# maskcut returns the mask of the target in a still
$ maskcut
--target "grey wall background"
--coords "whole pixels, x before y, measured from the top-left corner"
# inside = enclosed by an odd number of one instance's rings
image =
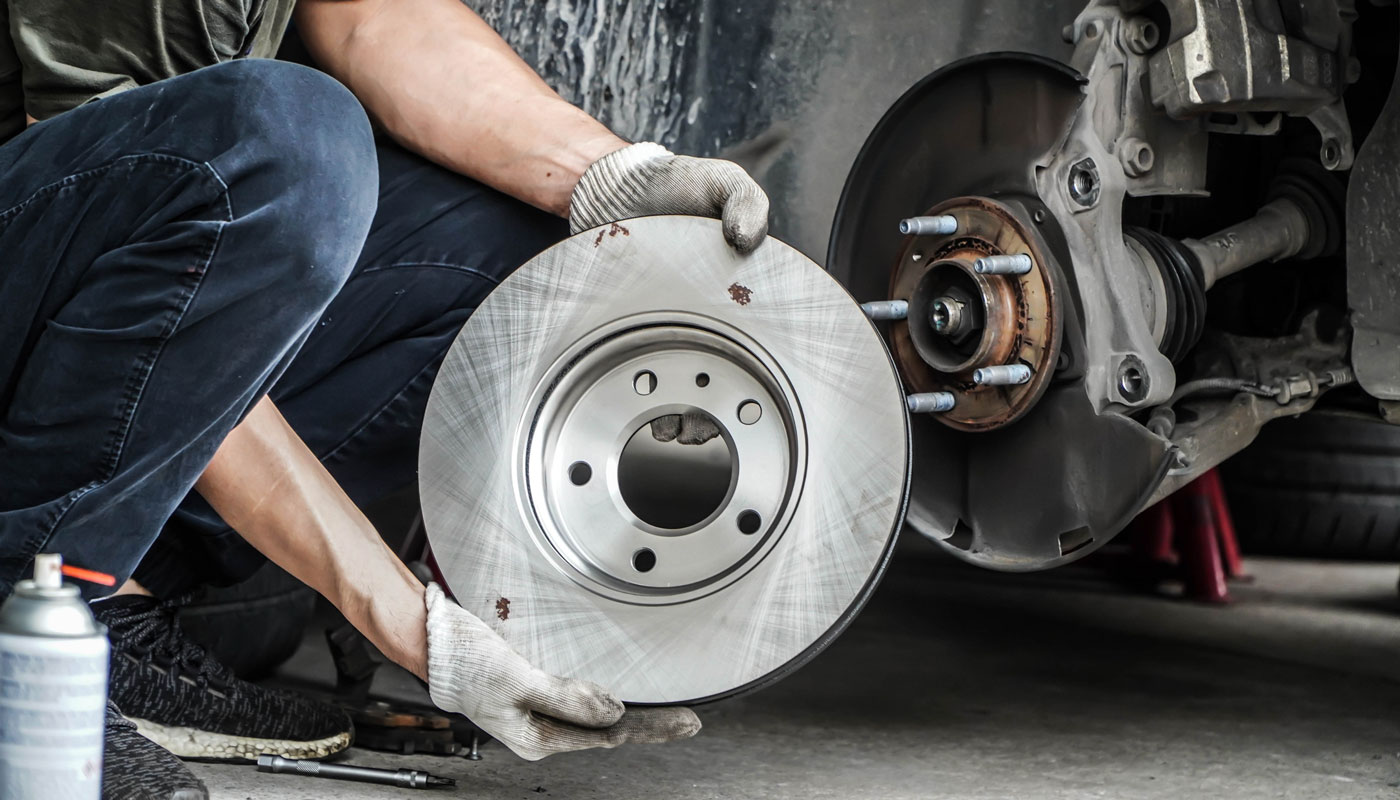
[[[846,174],[868,132],[891,103],[920,77],[961,56],[996,50],[1025,50],[1065,60],[1070,53],[1059,32],[1085,4],[1081,0],[710,0],[464,0],[497,29],[562,94],[632,140],[656,140],[679,152],[735,158],[751,170],[773,199],[773,233],[823,262],[832,218]]]

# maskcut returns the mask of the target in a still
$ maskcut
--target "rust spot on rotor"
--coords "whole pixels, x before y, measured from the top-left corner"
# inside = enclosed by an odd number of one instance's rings
[[[504,597],[502,597],[497,600],[495,607],[497,616],[501,621],[507,620],[510,613],[510,600]]]
[[[751,302],[752,292],[749,288],[737,283],[735,283],[728,287],[728,291],[730,296],[733,301],[742,306],[746,306]]]
[[[594,243],[594,248],[599,247],[605,237],[613,238],[620,234],[624,236],[630,236],[630,232],[628,228],[618,223],[614,222],[606,229],[600,229]]]

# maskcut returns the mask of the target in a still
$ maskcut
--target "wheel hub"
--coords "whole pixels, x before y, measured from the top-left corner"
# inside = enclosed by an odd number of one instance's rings
[[[1040,243],[1010,207],[986,197],[961,197],[932,207],[929,217],[951,216],[958,221],[955,233],[907,236],[891,277],[890,298],[909,302],[908,320],[892,326],[891,337],[896,359],[907,382],[918,392],[951,392],[956,398],[954,408],[937,419],[959,430],[989,430],[1014,422],[1030,410],[1043,394],[1058,360],[1062,326],[1058,295]],[[1021,254],[1030,257],[1031,268],[1023,274],[989,274],[976,268],[981,258]],[[1022,383],[991,384],[975,380],[979,369],[1018,364],[1030,369],[1030,379]]]
[[[1121,397],[1121,381],[1145,399],[1154,389],[1128,358],[1142,355],[1136,347],[1112,344],[1131,308],[1104,307],[1103,300],[1130,294],[1102,283],[1103,269],[1082,273],[1100,254],[1072,247],[1065,230],[1079,228],[1073,214],[1111,212],[1118,196],[1102,154],[1091,171],[1080,148],[1064,149],[1076,128],[1088,123],[1084,77],[1062,64],[1036,55],[983,54],[948,65],[913,86],[879,121],[851,169],[834,222],[827,266],[861,301],[907,300],[908,321],[888,324],[887,332],[907,387],[915,391],[947,391],[954,395],[950,413],[918,414],[911,422],[915,466],[908,518],[910,525],[956,557],[990,568],[1020,571],[1049,568],[1081,558],[1111,538],[1161,483],[1170,463],[1166,445],[1131,417],[1105,411],[1104,396]],[[1002,289],[979,288],[966,309],[995,309],[1000,318],[951,332],[954,338],[970,330],[986,349],[969,363],[931,363],[914,343],[923,325],[931,338],[938,323],[911,302],[927,272],[939,262],[958,261],[961,272],[987,254],[1030,256],[1029,272],[987,273]],[[923,214],[963,216],[952,235],[901,236],[901,221]],[[1128,366],[1121,376],[1102,373],[1108,358],[1090,362],[1087,354],[1112,351]],[[1020,474],[1034,477],[1017,484],[1011,502],[1007,481]],[[1012,297],[1012,314],[1001,313],[1003,292]],[[1094,276],[1088,304],[1082,274]],[[1010,352],[999,335],[1013,332]],[[971,358],[970,337],[959,352]],[[947,125],[951,108],[959,124]]]

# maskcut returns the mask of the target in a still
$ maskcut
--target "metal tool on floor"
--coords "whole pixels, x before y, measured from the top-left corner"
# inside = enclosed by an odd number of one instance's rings
[[[316,761],[287,759],[279,756],[265,754],[259,756],[256,767],[259,772],[279,774],[294,774],[417,789],[448,788],[457,785],[454,779],[435,776],[423,771],[402,769],[394,770],[326,763]]]

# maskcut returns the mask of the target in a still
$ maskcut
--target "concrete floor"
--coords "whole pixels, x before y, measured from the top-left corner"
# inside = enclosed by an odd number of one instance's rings
[[[1235,586],[1236,603],[1222,609],[1124,592],[1087,567],[1023,576],[991,574],[946,560],[911,534],[869,608],[838,642],[802,671],[767,691],[700,710],[705,729],[687,743],[563,755],[530,765],[492,742],[477,763],[457,757],[400,757],[352,749],[348,763],[423,769],[459,780],[455,796],[478,798],[960,798],[1400,798],[1400,611],[1394,565],[1341,565],[1252,559],[1253,584]],[[293,776],[260,775],[247,766],[193,765],[216,798],[376,798],[408,794],[403,790]],[[285,670],[287,677],[323,676],[329,668],[323,644],[314,636]],[[382,676],[375,688],[410,697],[418,688],[401,674]]]

